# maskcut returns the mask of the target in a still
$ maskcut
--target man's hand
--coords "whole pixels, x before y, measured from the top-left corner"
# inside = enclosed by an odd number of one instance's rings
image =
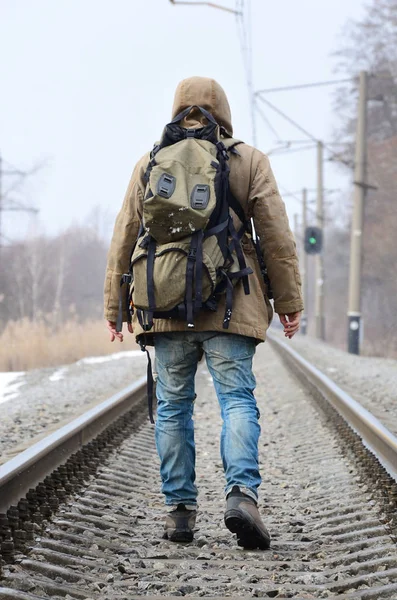
[[[291,339],[299,329],[300,327],[301,312],[294,312],[296,313],[285,314],[287,315],[279,314],[279,318],[281,323],[284,327],[284,333],[287,338]]]
[[[116,322],[113,322],[108,320],[107,322],[106,320],[106,326],[110,333],[110,341],[112,342],[117,338],[121,343],[123,340],[123,336],[122,332],[117,332],[116,329]],[[128,330],[132,335],[133,331],[132,323],[128,323]]]

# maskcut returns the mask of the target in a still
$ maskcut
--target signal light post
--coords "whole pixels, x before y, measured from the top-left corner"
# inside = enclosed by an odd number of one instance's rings
[[[361,281],[362,259],[362,239],[365,197],[368,188],[367,179],[367,150],[366,146],[367,126],[367,79],[368,75],[366,71],[361,71],[359,82],[359,101],[357,125],[354,182],[354,201],[351,234],[349,286],[348,315],[348,352],[354,354],[360,354],[361,310]]]
[[[302,189],[302,217],[303,239],[302,266],[301,265],[302,288],[303,301],[304,309],[301,320],[301,331],[303,335],[307,334],[308,317],[307,319],[308,311],[308,292],[307,294],[308,286],[308,264],[307,253],[305,247],[306,238],[307,218],[307,189]]]
[[[321,246],[317,253],[316,260],[316,276],[315,305],[316,331],[316,338],[323,340],[325,339],[324,295],[324,272],[323,255],[321,251],[323,241],[321,236]],[[316,214],[317,226],[321,233],[324,221],[323,208],[323,195],[324,191],[323,180],[323,153],[324,147],[323,142],[319,141],[317,143],[317,199]]]

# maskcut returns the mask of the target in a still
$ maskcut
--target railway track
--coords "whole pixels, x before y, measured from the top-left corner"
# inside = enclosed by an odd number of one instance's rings
[[[0,468],[0,533],[2,560],[0,584],[0,600],[37,600],[50,598],[72,600],[199,597],[214,598],[252,597],[309,599],[332,598],[363,600],[397,598],[397,530],[396,439],[365,411],[276,339],[271,345],[259,346],[256,361],[257,393],[262,429],[260,452],[263,480],[259,507],[272,536],[272,547],[268,552],[242,551],[223,524],[223,476],[219,453],[220,416],[207,370],[200,364],[197,380],[196,430],[198,487],[200,509],[194,543],[186,546],[173,544],[161,538],[164,511],[159,485],[153,427],[147,422],[142,381],[62,430],[62,442],[54,436]]]

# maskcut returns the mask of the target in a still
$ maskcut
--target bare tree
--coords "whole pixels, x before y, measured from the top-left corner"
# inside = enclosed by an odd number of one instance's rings
[[[25,318],[36,320],[40,317],[44,318],[54,326],[59,325],[64,317],[70,312],[72,305],[78,320],[96,317],[100,318],[102,314],[102,294],[108,242],[101,237],[94,226],[74,226],[56,236],[48,236],[43,233],[36,233],[24,241],[3,247],[3,258],[0,273],[1,296],[0,301],[0,327],[10,320]]]
[[[364,242],[363,251],[363,315],[365,324],[364,351],[389,354],[397,353],[396,330],[389,324],[394,323],[397,310],[397,304],[394,300],[397,296],[397,247],[394,242],[395,232],[395,192],[397,185],[397,0],[371,0],[361,21],[350,21],[345,28],[342,45],[337,52],[338,70],[352,78],[351,85],[341,87],[336,93],[335,108],[339,123],[336,139],[348,141],[345,152],[346,162],[352,164],[354,160],[354,140],[356,124],[357,86],[358,71],[366,69],[369,73],[368,134],[369,176],[370,182],[377,186],[377,190],[368,192],[365,210]],[[335,278],[333,270],[341,271],[340,262],[336,267],[330,262],[327,277]],[[330,304],[335,304],[335,295],[340,293],[336,288],[328,286],[331,292]]]

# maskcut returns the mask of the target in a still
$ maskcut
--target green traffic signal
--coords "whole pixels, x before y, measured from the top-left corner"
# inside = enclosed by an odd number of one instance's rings
[[[322,229],[318,227],[314,226],[310,226],[305,229],[304,247],[306,252],[310,254],[317,254],[321,252],[322,248],[322,240],[323,238],[322,233]]]

